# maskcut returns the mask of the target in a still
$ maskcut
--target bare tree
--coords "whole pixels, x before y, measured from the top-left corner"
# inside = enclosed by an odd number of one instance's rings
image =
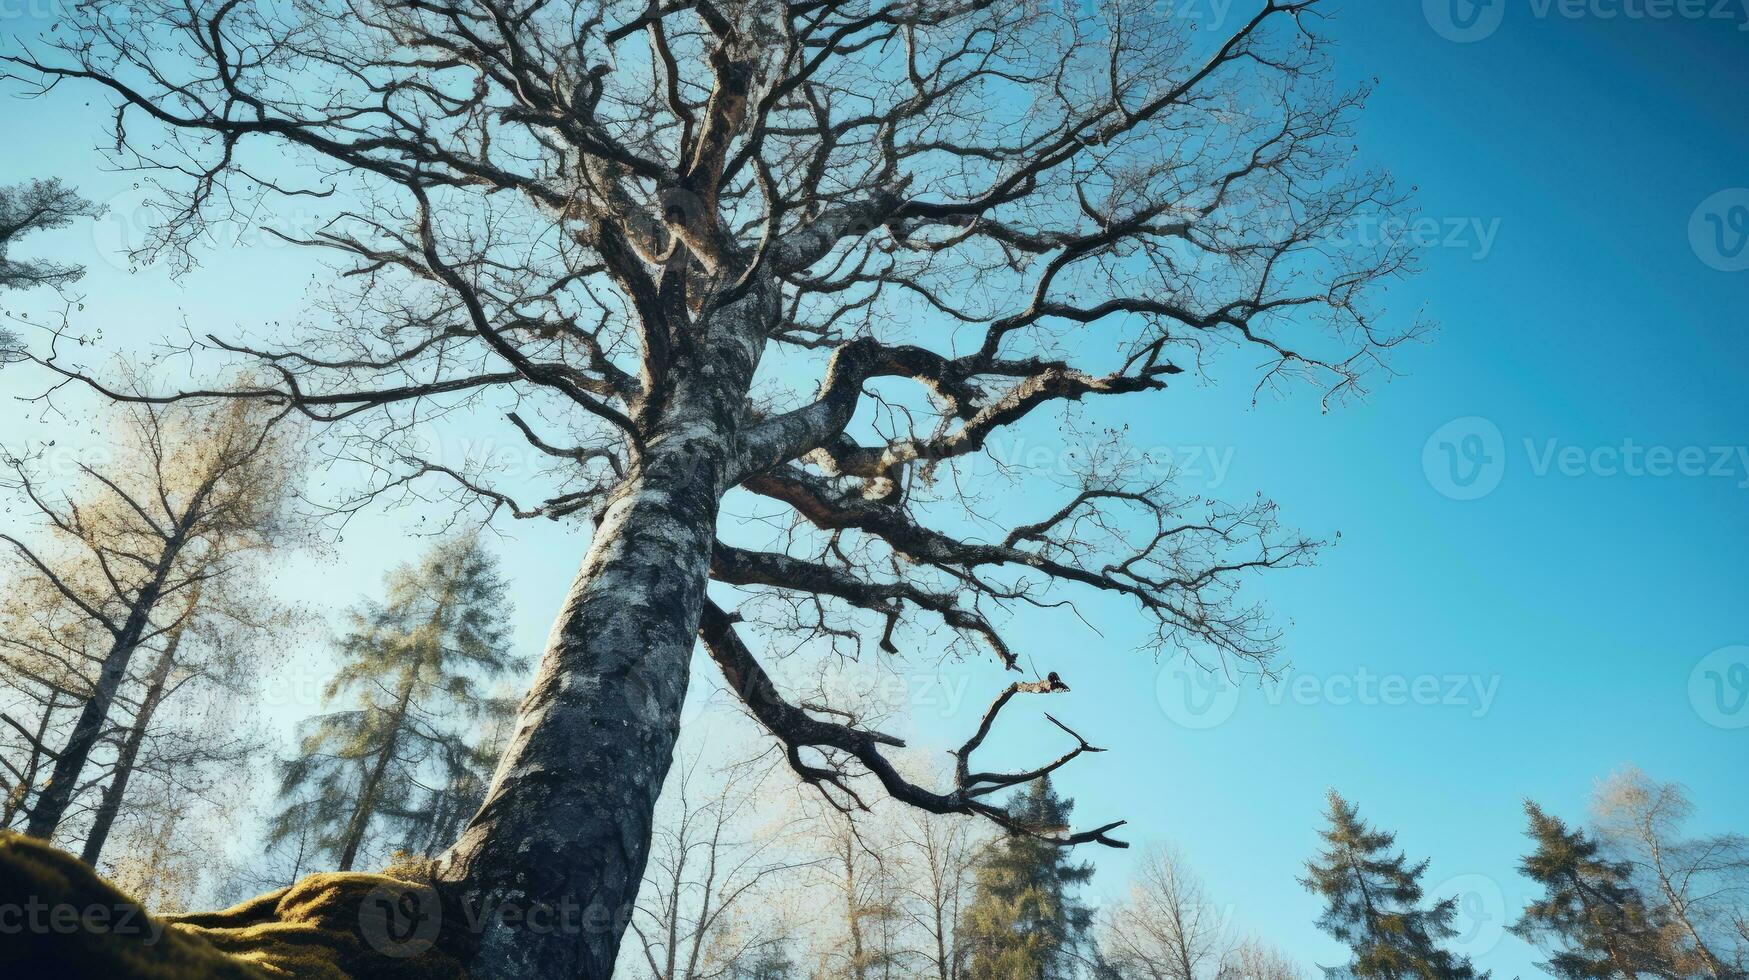
[[[194,600],[210,582],[241,574],[242,564],[270,545],[284,528],[281,520],[291,474],[296,470],[285,429],[274,430],[275,414],[254,403],[233,401],[212,407],[129,405],[120,440],[122,458],[112,465],[75,464],[84,493],[55,501],[24,459],[10,458],[17,490],[43,520],[44,541],[31,545],[7,532],[0,535],[18,560],[18,574],[45,603],[33,615],[38,628],[0,638],[20,688],[37,687],[46,693],[45,709],[64,699],[75,715],[61,745],[50,751],[38,741],[32,750],[49,752],[54,764],[28,804],[27,833],[47,839],[60,828],[78,792],[92,783],[88,769],[94,751],[112,731],[114,713],[138,651],[171,636],[204,610]]]
[[[1719,978],[1740,978],[1749,964],[1749,949],[1740,944],[1741,922],[1749,906],[1749,839],[1733,833],[1689,838],[1684,826],[1694,811],[1685,791],[1679,784],[1657,782],[1631,765],[1600,783],[1592,799],[1592,814],[1601,843],[1631,864],[1641,890],[1653,904],[1653,920],[1663,922],[1663,959],[1680,975]]]
[[[1237,947],[1237,937],[1231,933],[1230,915],[1212,901],[1202,880],[1186,866],[1181,855],[1172,849],[1154,848],[1147,853],[1136,871],[1129,897],[1106,911],[1101,936],[1102,953],[1125,976],[1148,980],[1207,980],[1221,970]]]
[[[1274,948],[1256,939],[1247,939],[1232,950],[1223,962],[1217,975],[1217,980],[1301,980],[1306,972],[1297,964]]]
[[[860,775],[928,812],[978,814],[1023,833],[992,795],[1093,749],[1075,732],[1063,757],[1027,772],[980,772],[968,758],[1013,694],[1067,691],[1055,676],[1007,687],[962,751],[954,784],[942,790],[908,782],[882,754],[899,740],[785,699],[757,659],[711,582],[788,598],[803,617],[759,625],[898,651],[905,623],[934,622],[1017,669],[1025,654],[1000,629],[1003,606],[1057,602],[1056,588],[1126,596],[1153,623],[1156,645],[1265,668],[1277,634],[1235,590],[1245,572],[1304,564],[1318,543],[1283,531],[1268,500],[1224,504],[1184,495],[1101,454],[1080,464],[1059,506],[1042,515],[955,504],[956,479],[1002,431],[1090,399],[1160,390],[1205,353],[1229,346],[1264,360],[1259,387],[1302,380],[1339,399],[1417,325],[1386,329],[1369,303],[1374,286],[1410,265],[1406,243],[1343,233],[1398,203],[1383,177],[1355,169],[1350,119],[1364,96],[1329,84],[1316,0],[1259,0],[1213,42],[1147,0],[1088,5],[1004,2],[464,0],[438,5],[387,0],[101,0],[82,4],[48,46],[5,57],[8,77],[28,87],[86,82],[117,102],[115,144],[129,167],[159,169],[165,217],[146,254],[181,259],[210,223],[237,220],[264,199],[329,203],[334,220],[293,240],[337,253],[348,275],[309,327],[264,341],[205,339],[192,356],[236,355],[273,379],[233,391],[336,423],[384,468],[376,490],[438,488],[523,517],[590,516],[595,532],[484,806],[445,857],[443,876],[467,904],[579,906],[617,926],[535,933],[488,914],[473,960],[477,976],[608,976],[647,856],[655,801],[669,766],[696,637],[803,777],[853,807]],[[463,409],[501,412],[506,428],[552,462],[556,484],[536,502],[477,468],[416,454],[419,421]],[[785,531],[763,550],[720,539],[717,519],[731,490]],[[818,394],[794,400],[758,373],[761,364],[818,367]],[[35,362],[119,397],[131,397],[51,346]],[[1052,838],[1113,843],[1111,825]]]
[[[884,980],[900,969],[901,948],[896,935],[900,920],[898,879],[903,875],[894,861],[889,861],[881,839],[866,837],[863,828],[849,814],[828,811],[822,814],[813,835],[827,852],[820,864],[820,876],[831,899],[821,901],[824,908],[836,910],[823,916],[832,940],[822,947],[821,965],[824,976],[838,980]]]
[[[774,826],[756,827],[758,790],[767,773],[749,765],[734,766],[721,773],[708,772],[700,755],[693,755],[671,777],[653,842],[653,851],[631,927],[641,948],[643,964],[655,980],[700,980],[728,976],[754,962],[758,954],[779,937],[769,935],[748,921],[754,908],[811,861],[788,847],[797,821],[786,818]]]
[[[992,839],[966,818],[933,815],[913,810],[898,820],[894,856],[902,862],[900,875],[901,909],[925,940],[918,957],[929,964],[928,972],[939,980],[959,980],[965,973],[966,951],[958,939],[957,926],[973,889],[975,861]]]
[[[0,187],[0,289],[22,289],[45,285],[56,287],[70,284],[83,276],[84,270],[76,266],[42,261],[23,261],[8,254],[18,240],[33,233],[67,227],[79,218],[100,216],[105,209],[83,198],[56,178],[51,178]],[[0,363],[4,363],[6,351],[14,341],[11,334],[0,330]]]

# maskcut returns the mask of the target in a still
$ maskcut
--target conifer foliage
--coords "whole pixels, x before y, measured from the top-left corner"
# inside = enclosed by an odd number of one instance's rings
[[[1489,976],[1477,973],[1466,957],[1456,956],[1440,944],[1457,934],[1452,925],[1458,906],[1454,896],[1423,906],[1424,895],[1420,881],[1428,862],[1409,864],[1401,851],[1392,853],[1396,835],[1371,828],[1359,817],[1358,809],[1333,790],[1328,795],[1327,828],[1319,832],[1326,846],[1309,865],[1302,884],[1328,903],[1317,924],[1354,951],[1349,965],[1325,971],[1330,977],[1387,980],[1467,980]]]
[[[1601,856],[1599,843],[1579,828],[1569,829],[1563,821],[1544,812],[1535,802],[1524,803],[1534,849],[1520,864],[1520,872],[1543,888],[1543,894],[1531,901],[1511,931],[1523,939],[1551,951],[1550,959],[1541,966],[1553,975],[1570,980],[1607,980],[1659,973],[1655,924],[1642,896],[1631,880],[1632,865]]]
[[[298,757],[286,765],[280,790],[286,804],[271,828],[272,843],[313,835],[318,848],[332,857],[340,871],[350,870],[367,845],[426,853],[445,842],[478,805],[494,755],[492,715],[507,716],[509,707],[488,696],[483,686],[517,665],[508,648],[506,585],[493,558],[472,535],[439,543],[415,565],[401,567],[388,575],[386,601],[356,608],[340,645],[343,664],[324,692],[328,704],[345,706],[313,719]]]
[[[1092,864],[1071,862],[1068,849],[1024,834],[1012,835],[988,850],[976,873],[975,891],[962,928],[971,954],[969,976],[990,980],[1057,980],[1078,975],[1081,951],[1094,915],[1074,894],[1093,874]],[[1032,782],[1013,802],[1012,811],[1025,826],[1045,834],[1068,826],[1074,801],[1058,796],[1047,777]]]

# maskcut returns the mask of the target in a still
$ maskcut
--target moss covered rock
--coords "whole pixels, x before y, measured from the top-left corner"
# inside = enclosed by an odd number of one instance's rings
[[[152,917],[78,859],[37,839],[0,831],[0,976],[91,977],[107,980],[314,978],[318,980],[466,980],[464,968],[438,944],[438,896],[429,884],[384,875],[353,873],[312,875],[291,886],[218,912]]]

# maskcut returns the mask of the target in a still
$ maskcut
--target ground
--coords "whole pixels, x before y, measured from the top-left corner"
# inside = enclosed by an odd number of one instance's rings
[[[440,944],[437,894],[409,870],[391,869],[391,875],[356,873],[311,875],[290,886],[218,912],[148,917],[139,905],[74,856],[16,832],[0,831],[0,975],[135,980],[214,978],[221,980],[274,980],[291,977],[319,980],[465,980],[465,970]]]

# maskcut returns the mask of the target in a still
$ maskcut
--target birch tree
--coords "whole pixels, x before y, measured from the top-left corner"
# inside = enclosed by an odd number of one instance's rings
[[[965,975],[969,953],[959,931],[965,908],[971,901],[978,858],[994,842],[991,835],[965,817],[936,817],[918,810],[898,818],[896,857],[902,861],[900,877],[901,908],[922,941],[913,946],[913,958],[929,964],[918,972],[942,980],[956,980]]]
[[[803,777],[848,808],[873,790],[931,812],[979,815],[1024,834],[997,794],[1094,748],[1067,730],[1064,756],[1027,771],[985,772],[970,760],[992,717],[966,742],[951,786],[908,782],[884,755],[898,740],[786,698],[747,639],[755,625],[899,654],[920,625],[1018,670],[1046,653],[1004,631],[1005,610],[1099,593],[1134,603],[1155,649],[1265,670],[1279,636],[1238,587],[1248,573],[1306,563],[1319,543],[1284,529],[1269,500],[1208,501],[1108,454],[1078,457],[1065,487],[1031,474],[1056,500],[1036,512],[954,500],[961,471],[1023,422],[1056,427],[1073,403],[1158,395],[1183,373],[1246,361],[1245,386],[1310,389],[1332,403],[1360,390],[1386,353],[1420,325],[1382,318],[1375,287],[1410,268],[1406,242],[1352,230],[1390,227],[1400,199],[1386,178],[1356,163],[1350,123],[1366,95],[1331,84],[1319,0],[1256,0],[1217,38],[1145,0],[1088,5],[1013,2],[464,0],[437,5],[392,0],[97,0],[79,5],[54,39],[5,58],[6,77],[28,92],[76,84],[115,103],[113,146],[130,167],[157,169],[162,222],[139,258],[187,262],[207,228],[280,206],[330,206],[332,221],[289,240],[331,253],[343,274],[305,324],[256,337],[201,338],[190,352],[211,372],[252,363],[269,377],[232,394],[294,407],[380,464],[374,491],[438,493],[525,518],[585,517],[594,531],[484,805],[444,857],[442,878],[470,906],[584,907],[597,927],[532,932],[525,916],[482,915],[476,976],[609,976],[647,857],[656,798],[670,763],[696,640]],[[489,469],[419,453],[420,420],[460,412],[494,423],[552,465],[546,490],[507,484]],[[725,500],[743,501],[782,533],[763,543],[719,531]],[[29,354],[41,368],[132,398],[53,343]],[[1069,684],[1039,677],[998,691],[991,716],[1019,694],[1060,694]],[[747,593],[774,594],[799,615],[763,620]],[[1113,820],[1051,840],[1116,843]],[[798,398],[772,377],[780,370],[818,383]],[[199,383],[154,399],[219,390]]]
[[[1749,838],[1733,833],[1690,837],[1685,826],[1695,810],[1682,786],[1654,780],[1630,765],[1599,784],[1592,801],[1592,818],[1607,853],[1631,865],[1632,879],[1651,907],[1651,918],[1661,926],[1662,958],[1677,975],[1713,978],[1738,978],[1749,974],[1749,950],[1740,927],[1749,910]]]
[[[32,475],[32,460],[9,456],[20,500],[41,520],[41,536],[29,542],[11,533],[0,533],[18,575],[42,602],[29,615],[31,628],[0,638],[13,685],[28,698],[34,691],[47,716],[64,704],[73,717],[53,749],[42,743],[49,721],[40,726],[31,748],[53,764],[29,763],[46,777],[40,785],[22,782],[27,833],[47,839],[59,830],[80,790],[89,786],[93,752],[112,730],[116,707],[140,651],[166,639],[204,611],[195,599],[208,582],[238,575],[286,530],[285,509],[295,469],[289,430],[275,425],[278,415],[257,403],[233,401],[214,405],[164,406],[136,402],[124,410],[114,463],[74,462],[79,488],[51,488]],[[15,733],[25,728],[8,716]]]
[[[798,820],[785,817],[763,827],[756,818],[763,772],[743,764],[719,773],[706,772],[701,756],[694,756],[678,769],[663,802],[664,815],[657,825],[652,854],[631,927],[642,955],[638,959],[654,980],[704,980],[755,973],[782,937],[769,934],[755,912],[761,904],[768,904],[814,862],[793,847]]]
[[[1128,899],[1105,911],[1100,950],[1123,976],[1146,980],[1204,980],[1218,973],[1237,947],[1237,938],[1231,934],[1228,914],[1213,902],[1200,878],[1186,866],[1181,856],[1171,850],[1157,849],[1148,853],[1137,870]]]

